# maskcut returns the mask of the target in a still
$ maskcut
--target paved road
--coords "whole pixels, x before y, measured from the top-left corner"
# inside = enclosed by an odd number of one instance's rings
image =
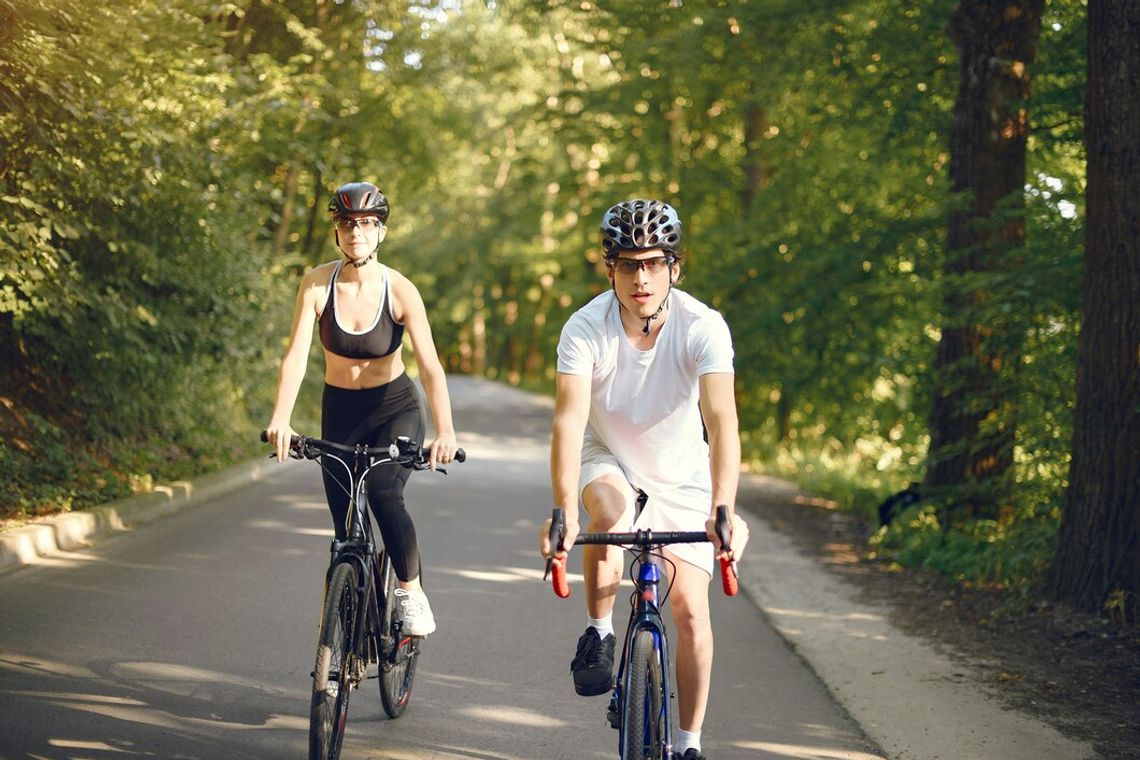
[[[98,545],[4,576],[0,589],[0,758],[127,759],[301,758],[306,754],[308,691],[329,529],[315,463],[284,464],[280,475]],[[343,758],[459,759],[615,758],[616,732],[602,724],[606,699],[574,696],[567,667],[585,618],[580,586],[570,600],[559,601],[542,581],[535,534],[550,502],[546,460],[550,407],[543,401],[491,383],[452,378],[456,416],[470,461],[443,477],[418,472],[408,490],[428,569],[426,580],[440,628],[425,644],[411,706],[399,721],[385,720],[372,682],[354,694]],[[822,758],[858,760],[881,757],[808,668],[779,638],[747,596],[725,599],[716,591],[713,609],[717,638],[714,687],[703,743],[710,758]]]

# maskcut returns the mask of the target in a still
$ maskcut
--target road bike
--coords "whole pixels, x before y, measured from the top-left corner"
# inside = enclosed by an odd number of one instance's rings
[[[618,670],[607,712],[607,722],[619,731],[619,749],[622,760],[670,760],[672,753],[671,702],[668,637],[660,611],[668,597],[669,587],[660,597],[657,590],[662,579],[662,562],[671,562],[662,554],[661,548],[669,544],[706,542],[710,539],[705,532],[658,532],[640,530],[630,533],[584,533],[575,538],[575,544],[621,545],[633,556],[629,574],[635,585],[630,598],[631,610]],[[561,598],[569,597],[570,591],[562,560],[552,557],[546,562],[555,594]],[[736,565],[731,556],[720,559],[722,587],[727,596],[736,595],[738,588]],[[562,551],[566,516],[561,508],[554,508],[551,521],[550,545]],[[730,529],[727,509],[724,505],[716,507],[715,524],[721,546],[730,546]],[[638,513],[644,505],[646,497],[643,491],[638,500]]]
[[[365,678],[378,678],[381,703],[386,714],[393,719],[401,717],[409,702],[422,638],[403,633],[403,614],[394,600],[398,581],[389,552],[374,540],[373,520],[368,505],[366,478],[371,469],[381,466],[402,466],[417,470],[429,469],[430,452],[407,437],[399,437],[389,446],[346,445],[296,434],[290,439],[290,458],[320,460],[322,468],[338,464],[348,473],[350,486],[349,522],[345,540],[333,539],[322,610],[310,708],[309,760],[335,760],[339,757],[345,729],[350,694]],[[466,453],[460,448],[453,457],[459,462],[465,461]],[[367,675],[371,664],[378,665],[374,675]],[[445,473],[441,466],[435,471]]]

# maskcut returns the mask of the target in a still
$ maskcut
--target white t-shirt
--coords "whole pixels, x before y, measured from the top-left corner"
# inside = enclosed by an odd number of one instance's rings
[[[613,291],[602,293],[572,315],[563,328],[559,342],[557,371],[569,375],[591,375],[591,407],[583,444],[584,459],[593,447],[602,446],[613,455],[633,485],[650,493],[672,490],[685,485],[711,491],[708,447],[704,440],[699,408],[699,377],[711,373],[734,373],[731,335],[722,315],[684,292],[673,288],[670,295],[669,312],[652,349],[642,351],[631,344],[620,322],[620,305]]]

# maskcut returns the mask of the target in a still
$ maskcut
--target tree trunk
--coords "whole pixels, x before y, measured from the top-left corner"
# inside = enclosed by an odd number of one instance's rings
[[[1076,408],[1067,506],[1062,521],[1058,550],[1050,577],[1050,589],[1054,597],[1092,611],[1103,606],[1122,617],[1136,619],[1140,589],[1140,105],[1140,5],[1134,0],[1090,0],[1088,7],[1088,71],[1086,95],[1087,213],[1082,318],[1078,352]]]
[[[286,162],[282,184],[282,202],[277,226],[273,230],[271,249],[274,258],[278,258],[285,252],[293,224],[298,182],[302,167],[312,164],[311,158],[301,151]],[[309,112],[314,106],[315,98],[311,92],[306,92],[303,96],[293,130],[294,139],[299,139],[309,121]],[[316,8],[314,22],[314,30],[319,33],[325,28],[328,14],[328,0],[315,0]],[[318,55],[313,57],[309,70],[314,78],[320,75],[322,70],[322,58]]]
[[[317,228],[318,222],[324,220],[326,212],[325,199],[323,195],[324,177],[321,169],[318,165],[314,170],[312,195],[313,203],[306,226],[306,231],[300,249],[303,260],[309,262],[314,266],[318,264],[321,257],[320,253],[323,248],[324,236],[318,243]]]
[[[751,101],[744,106],[744,142],[745,156],[744,160],[745,182],[741,192],[741,205],[746,223],[750,218],[755,200],[769,184],[768,172],[763,160],[760,144],[768,125],[766,111],[761,104]]]
[[[946,504],[955,503],[943,511],[944,526],[958,518],[997,517],[1009,490],[1014,433],[1013,398],[1002,388],[1001,375],[1016,364],[1016,353],[1008,347],[1008,336],[1000,335],[983,316],[989,297],[979,276],[1012,269],[1025,241],[1022,213],[1004,213],[1003,206],[1017,211],[1023,207],[1028,121],[1024,103],[1030,88],[1029,65],[1033,62],[1044,0],[974,0],[961,2],[953,14],[949,31],[959,51],[960,84],[953,116],[950,169],[951,190],[956,201],[949,218],[945,260],[942,334],[933,375],[930,458],[924,484],[925,492]]]
[[[485,289],[483,284],[477,282],[473,289],[473,317],[471,323],[471,337],[470,366],[464,369],[465,372],[478,376],[485,376],[487,369],[487,332],[486,328],[488,311],[484,297]]]

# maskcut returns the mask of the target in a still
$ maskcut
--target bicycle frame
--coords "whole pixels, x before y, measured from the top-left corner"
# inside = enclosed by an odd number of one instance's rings
[[[397,582],[389,554],[380,555],[374,533],[366,486],[370,470],[383,465],[400,465],[415,469],[432,468],[441,473],[447,471],[431,464],[431,452],[407,437],[399,437],[388,447],[371,447],[364,444],[348,445],[294,434],[289,440],[289,457],[320,460],[321,468],[330,474],[332,467],[342,466],[347,477],[347,487],[339,477],[334,478],[349,497],[342,540],[334,537],[330,545],[330,560],[326,573],[317,654],[313,672],[313,690],[310,705],[309,758],[337,758],[342,745],[350,695],[367,677],[369,664],[378,663],[379,697],[385,712],[393,719],[402,715],[410,695],[419,649],[417,637],[403,635],[402,621],[387,593]],[[460,448],[455,453],[455,461],[465,461],[466,453]],[[268,443],[268,432],[262,431],[261,440]]]
[[[354,630],[352,650],[357,656],[364,655],[366,663],[379,661],[379,642],[364,651],[364,639],[370,632],[380,630],[379,611],[386,600],[377,599],[376,566],[376,547],[373,538],[372,519],[369,513],[366,489],[366,476],[375,464],[364,468],[356,478],[360,463],[355,461],[353,466],[348,469],[354,495],[350,500],[348,531],[345,540],[333,539],[330,546],[330,563],[326,573],[326,587],[337,565],[347,563],[353,565],[358,578],[357,609],[363,610],[366,617],[353,626]],[[344,462],[334,455],[326,455],[335,460]]]
[[[370,635],[381,636],[379,613],[389,601],[380,597],[384,592],[377,587],[376,549],[366,488],[368,474],[377,466],[397,465],[420,469],[428,469],[429,450],[420,448],[413,440],[402,436],[387,447],[371,447],[363,444],[347,445],[294,434],[290,441],[291,457],[321,460],[322,469],[332,461],[343,467],[348,477],[350,502],[344,540],[333,538],[330,547],[330,561],[325,580],[325,588],[338,564],[351,563],[359,579],[357,607],[366,611],[365,625],[355,625],[352,652],[367,656],[366,663],[378,661],[381,641],[375,641],[367,652],[363,651],[364,637]],[[466,452],[459,448],[454,458],[458,463],[466,460]],[[261,441],[268,442],[267,432],[261,431]],[[446,474],[444,467],[435,467],[436,472]]]
[[[651,546],[641,546],[637,554],[638,571],[634,583],[634,595],[637,601],[632,607],[619,662],[619,667],[609,709],[611,726],[619,729],[619,752],[625,744],[625,727],[621,725],[621,717],[626,714],[625,701],[629,693],[628,677],[630,650],[634,638],[639,631],[646,630],[652,634],[655,650],[662,666],[662,680],[665,685],[670,683],[670,660],[667,634],[661,614],[659,602],[658,589],[662,576],[661,567],[654,559],[655,555]],[[672,731],[671,720],[662,720],[665,758],[672,752]],[[661,709],[663,716],[669,716],[671,707],[671,690],[667,687],[663,690]]]
[[[334,538],[330,546],[330,563],[326,573],[326,587],[337,565],[345,563],[353,564],[358,580],[357,609],[363,610],[366,617],[363,623],[354,625],[352,650],[356,655],[365,657],[365,664],[378,662],[382,648],[379,640],[365,642],[385,635],[381,628],[380,612],[390,601],[380,597],[384,592],[377,582],[377,556],[366,487],[368,475],[376,466],[402,464],[401,455],[405,458],[413,451],[420,451],[410,439],[402,438],[387,449],[387,458],[374,459],[374,449],[360,445],[351,447],[352,464],[331,451],[323,451],[322,456],[343,466],[349,478],[351,496],[346,525],[346,538],[342,540]]]
[[[648,631],[652,636],[654,651],[661,668],[660,739],[663,760],[672,753],[671,699],[668,638],[661,614],[658,590],[662,577],[662,567],[654,560],[659,557],[662,562],[672,562],[659,552],[667,545],[677,543],[696,543],[710,540],[705,533],[695,531],[654,533],[650,530],[639,530],[634,533],[587,533],[578,535],[575,543],[623,546],[635,554],[637,566],[629,625],[626,632],[617,676],[608,710],[610,725],[619,729],[619,752],[624,753],[627,745],[625,718],[628,714],[633,643],[640,631]],[[561,598],[567,598],[570,592],[566,577],[564,559],[555,557],[553,552],[562,551],[565,526],[565,512],[560,508],[554,508],[550,521],[549,536],[552,552],[547,561],[547,573],[551,575],[554,593]],[[735,560],[730,550],[719,559],[723,591],[729,596],[736,595],[738,586]],[[731,530],[726,506],[717,506],[715,513],[715,529],[720,546],[730,547]],[[647,700],[645,709],[652,710],[652,700]],[[652,721],[645,722],[647,732]]]

